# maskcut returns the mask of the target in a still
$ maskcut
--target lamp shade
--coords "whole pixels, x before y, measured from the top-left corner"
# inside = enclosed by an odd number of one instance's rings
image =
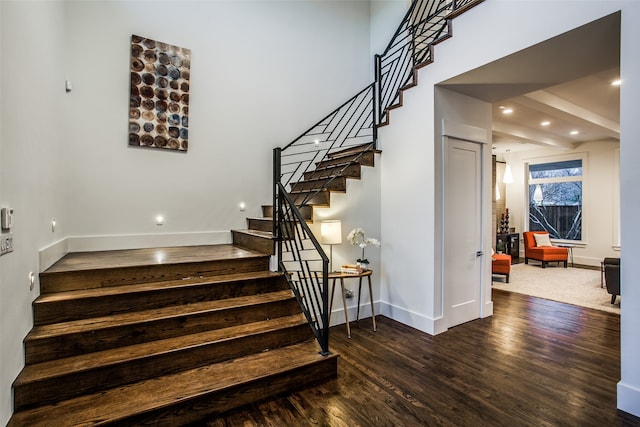
[[[543,194],[540,184],[536,185],[533,196],[533,199],[536,204],[541,204],[543,200]]]
[[[321,235],[320,238],[320,243],[325,244],[333,245],[334,244],[342,244],[341,220],[323,220],[320,225],[321,229],[320,230]]]
[[[503,178],[503,183],[512,183],[515,181],[514,180],[510,165],[508,164],[507,163],[505,170],[505,172]]]

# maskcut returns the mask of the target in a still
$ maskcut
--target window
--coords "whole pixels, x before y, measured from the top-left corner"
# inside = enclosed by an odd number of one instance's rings
[[[548,231],[551,238],[556,239],[578,241],[582,240],[583,173],[583,159],[576,159],[542,163],[529,163],[529,231]]]

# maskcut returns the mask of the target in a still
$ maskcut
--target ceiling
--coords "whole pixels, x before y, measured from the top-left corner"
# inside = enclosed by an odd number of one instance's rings
[[[619,108],[620,94],[619,87],[610,83],[620,78],[620,14],[616,13],[603,18],[443,82],[441,85],[451,90],[492,103],[494,154],[501,158],[506,151],[523,151],[543,147],[567,150],[576,148],[583,142],[598,140],[619,141]],[[546,127],[540,124],[545,121],[550,122]]]

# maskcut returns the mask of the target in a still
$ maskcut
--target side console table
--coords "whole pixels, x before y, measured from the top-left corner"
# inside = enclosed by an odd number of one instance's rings
[[[331,315],[336,282],[339,279],[342,293],[342,298],[346,324],[348,338],[351,338],[351,333],[348,314],[348,310],[346,300],[344,281],[345,279],[354,278],[358,278],[359,282],[358,287],[357,322],[359,319],[359,315],[361,294],[362,280],[365,276],[368,280],[368,283],[371,309],[373,326],[373,331],[377,330],[375,318],[371,280],[372,270],[365,270],[357,274],[350,274],[338,272],[329,273],[329,279],[332,279],[332,287],[330,297],[329,320]]]

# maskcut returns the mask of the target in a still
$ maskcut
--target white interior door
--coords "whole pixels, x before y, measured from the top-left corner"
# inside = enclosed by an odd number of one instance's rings
[[[479,318],[481,313],[482,249],[482,144],[466,141],[451,137],[445,137],[444,210],[444,302],[447,326],[450,327]]]

